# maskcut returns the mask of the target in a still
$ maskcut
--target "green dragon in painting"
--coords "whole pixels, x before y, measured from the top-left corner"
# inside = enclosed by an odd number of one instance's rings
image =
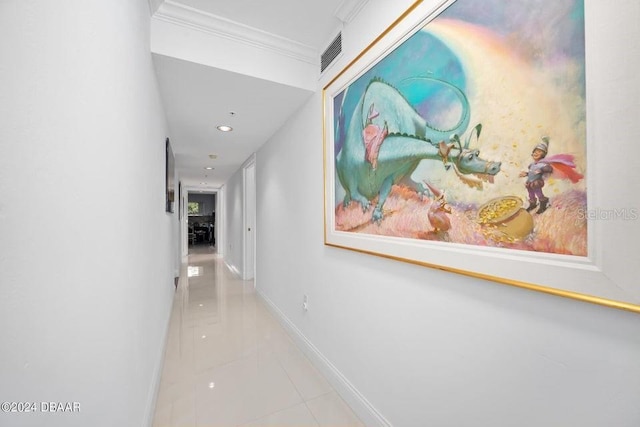
[[[379,222],[383,217],[383,206],[394,184],[404,185],[415,190],[421,195],[428,191],[423,185],[412,180],[411,175],[422,160],[428,159],[444,161],[446,167],[453,165],[459,176],[470,174],[493,176],[500,171],[501,163],[484,160],[479,157],[479,151],[468,149],[470,136],[463,147],[458,137],[468,128],[470,117],[469,103],[464,93],[458,88],[445,81],[433,78],[426,78],[443,84],[453,90],[462,105],[461,117],[457,123],[449,129],[441,130],[430,126],[398,90],[382,80],[375,78],[368,85],[354,110],[342,147],[336,158],[336,169],[339,180],[346,193],[343,204],[346,208],[353,200],[361,204],[364,212],[369,209],[373,200],[378,197],[372,216],[372,221]],[[481,124],[474,128],[479,136]]]

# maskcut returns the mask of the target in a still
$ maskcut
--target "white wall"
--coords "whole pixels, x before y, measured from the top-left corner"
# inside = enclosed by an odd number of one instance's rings
[[[244,243],[243,222],[243,171],[241,167],[225,184],[223,193],[224,201],[223,205],[224,215],[224,221],[220,229],[224,236],[223,237],[225,263],[237,274],[241,277],[244,270],[243,247]]]
[[[508,427],[569,426],[592,427],[634,427],[640,424],[640,315],[335,248],[323,246],[322,96],[319,92],[257,153],[257,289],[308,348],[308,353],[321,365],[368,425],[461,427],[466,426]],[[601,30],[625,37],[621,45],[610,44],[605,56],[616,70],[614,78],[630,92],[625,95],[626,117],[640,117],[637,79],[640,55],[627,41],[640,39],[640,30],[633,19],[639,15],[639,5],[633,0],[620,0],[614,5],[601,5],[597,20]],[[370,0],[357,18],[344,30],[345,54],[331,72],[336,73],[410,5],[411,0],[392,2]],[[640,159],[638,122],[614,114],[588,118],[629,137],[606,142],[624,145],[626,155]],[[309,295],[309,312],[302,311],[303,294]],[[637,194],[634,200],[625,200],[625,205],[639,205]],[[606,53],[587,49],[595,58]]]
[[[177,214],[165,214],[164,175],[166,129],[149,51],[149,7],[146,0],[44,2],[33,0],[8,0],[0,2],[0,261],[0,400],[22,402],[80,402],[81,412],[68,414],[0,414],[0,426],[149,426],[172,296],[176,249],[171,237],[177,230]]]

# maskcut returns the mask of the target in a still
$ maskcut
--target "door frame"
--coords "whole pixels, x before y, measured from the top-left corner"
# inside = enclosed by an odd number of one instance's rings
[[[255,279],[256,232],[256,156],[255,153],[243,164],[243,257],[243,269],[242,278],[245,280]]]

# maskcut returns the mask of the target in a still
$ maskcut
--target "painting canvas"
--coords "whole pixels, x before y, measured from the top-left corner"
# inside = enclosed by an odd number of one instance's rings
[[[338,178],[335,184],[336,228],[340,231],[575,255],[587,256],[587,226],[583,214],[586,210],[586,175],[584,29],[582,1],[562,1],[532,9],[532,0],[503,2],[492,7],[482,0],[458,0],[364,73],[334,98],[335,166]]]
[[[554,292],[567,277],[565,269],[588,270],[591,266],[588,187],[587,101],[585,53],[585,6],[583,0],[544,2],[537,0],[461,0],[444,2],[437,10],[426,10],[419,2],[324,88],[323,99],[325,111],[325,244],[337,246],[509,283]],[[549,279],[538,271],[561,268],[560,279]],[[465,262],[455,261],[464,253]]]

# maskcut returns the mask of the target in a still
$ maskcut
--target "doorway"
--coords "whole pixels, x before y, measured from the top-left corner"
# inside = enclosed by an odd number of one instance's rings
[[[197,246],[207,246],[212,248],[216,246],[216,205],[217,193],[209,194],[189,192],[187,204],[187,225],[188,229],[187,238],[187,243],[189,248],[193,248]]]
[[[246,280],[254,279],[255,275],[255,234],[256,212],[256,186],[255,163],[255,157],[252,157],[247,164],[243,167],[244,213],[243,217],[244,243],[243,253],[244,263],[243,279]]]

